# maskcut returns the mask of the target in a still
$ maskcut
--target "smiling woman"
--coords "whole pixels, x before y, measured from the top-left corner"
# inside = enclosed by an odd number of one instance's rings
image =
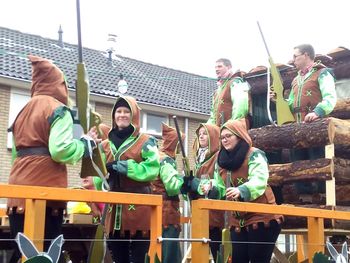
[[[129,96],[117,97],[117,100],[112,111],[113,123],[112,129],[109,131],[108,138],[102,142],[102,152],[106,162],[106,167],[110,175],[108,180],[111,190],[124,192],[149,194],[151,191],[150,182],[156,178],[159,173],[159,154],[155,138],[146,134],[140,133],[140,109],[135,99]],[[109,235],[109,247],[112,252],[114,261],[119,262],[143,262],[149,247],[150,216],[151,211],[149,206],[135,205],[109,205],[106,218],[106,231]],[[94,182],[96,189],[101,189],[102,181],[98,177]],[[116,239],[121,242],[111,242]]]
[[[121,103],[118,105],[116,105],[114,116],[114,120],[119,130],[122,130],[126,128],[130,125],[131,119],[131,110],[128,104],[125,102],[126,103]],[[124,101],[122,100],[121,100],[122,102]],[[125,104],[127,105],[124,105]]]

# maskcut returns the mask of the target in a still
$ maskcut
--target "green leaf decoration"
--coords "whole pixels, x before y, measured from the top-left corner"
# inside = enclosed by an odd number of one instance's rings
[[[161,263],[161,261],[158,256],[156,252],[155,257],[155,258],[154,262],[157,263]]]
[[[150,258],[148,254],[146,252],[145,257],[144,263],[145,262],[146,263],[150,263]]]
[[[320,252],[317,252],[313,257],[313,263],[329,263],[331,262],[326,255]]]

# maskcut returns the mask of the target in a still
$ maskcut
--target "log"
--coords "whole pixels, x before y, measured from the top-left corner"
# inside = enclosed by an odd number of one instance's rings
[[[292,229],[307,228],[307,218],[304,217],[286,216],[285,215],[284,220],[283,229]],[[338,220],[333,220],[333,226],[332,224],[332,220],[328,219],[324,219],[324,227],[326,228],[343,229],[349,229],[350,225],[350,221]],[[329,210],[344,211],[349,211],[350,213],[350,207],[343,206],[339,206],[337,205],[336,207],[320,205],[298,205],[298,207],[312,208],[316,208]]]
[[[346,159],[350,159],[350,145],[346,145],[338,144],[340,145],[335,145],[335,156],[341,158]]]
[[[350,98],[346,98],[342,99],[338,99],[334,109],[333,110],[330,114],[329,116],[332,117],[340,119],[350,119]]]
[[[340,185],[346,183],[350,183],[350,161],[349,159],[335,158],[334,159],[334,175],[336,183],[336,185]]]
[[[325,205],[326,203],[326,194],[324,193],[317,193],[303,194],[299,194],[295,184],[284,184],[283,186],[282,193],[282,197],[283,203],[286,203],[294,205],[311,205],[309,204],[318,205]],[[311,185],[310,184],[310,189],[312,189],[316,187],[317,186]]]
[[[294,123],[277,126],[270,125],[254,129],[248,130],[253,142],[253,146],[267,152],[270,152],[287,148],[305,148],[325,146],[332,143],[337,144],[350,145],[350,120],[342,120],[330,117],[328,118],[321,119],[311,123]]]
[[[324,158],[322,159],[297,161],[292,163],[278,164],[273,164],[269,165],[269,185],[274,186],[281,186],[285,183],[297,182],[306,180],[311,181],[318,181],[331,180],[333,174],[337,185],[341,185],[345,183],[350,183],[350,160],[341,158],[337,158],[329,159]]]
[[[318,181],[331,180],[334,170],[333,159],[324,159],[308,160],[298,161],[291,163],[281,164],[277,164],[269,165],[269,171],[271,180],[275,184],[269,184],[272,185],[277,186],[276,183],[288,183],[303,180],[316,180]],[[268,182],[270,183],[270,178]]]
[[[295,205],[307,205],[311,204],[316,205],[326,205],[326,193],[317,193],[303,194],[299,194],[297,190],[296,185],[292,183],[293,184],[284,184],[282,190],[282,202]],[[336,204],[342,206],[350,206],[350,194],[349,196],[350,188],[350,183],[341,183],[343,184],[336,185],[335,188],[336,200]],[[310,186],[311,190],[313,186]]]
[[[350,184],[345,184],[343,185],[336,185],[335,189],[336,193],[336,203],[343,206],[350,206],[350,194],[349,196],[350,188]]]

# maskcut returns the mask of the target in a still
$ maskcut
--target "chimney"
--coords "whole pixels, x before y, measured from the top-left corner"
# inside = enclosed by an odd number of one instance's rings
[[[107,49],[108,55],[109,53],[108,60],[108,64],[111,65],[112,65],[112,55],[115,50],[114,48],[116,41],[117,35],[113,34],[108,34],[108,40],[107,40],[110,44],[109,48]]]
[[[60,25],[58,33],[59,34],[58,45],[62,48],[64,47],[63,36],[63,31],[61,25]]]
[[[114,50],[110,49],[106,52],[108,52],[108,64],[111,65],[112,65],[112,55],[113,51]]]

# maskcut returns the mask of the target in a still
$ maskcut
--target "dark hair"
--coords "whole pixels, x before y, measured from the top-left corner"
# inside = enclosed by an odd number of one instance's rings
[[[218,59],[216,62],[221,62],[226,66],[232,67],[231,61],[229,59],[223,58]]]
[[[312,60],[315,58],[315,52],[313,46],[309,44],[303,44],[299,45],[293,48],[295,49],[299,49],[299,50],[302,54],[307,53]]]

